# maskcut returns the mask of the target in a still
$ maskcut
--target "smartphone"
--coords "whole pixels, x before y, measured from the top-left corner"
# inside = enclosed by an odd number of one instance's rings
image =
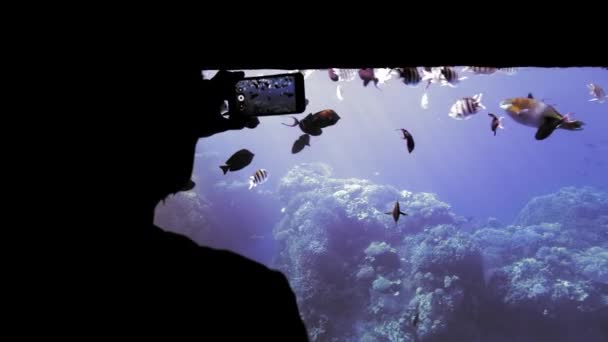
[[[290,73],[244,78],[236,83],[234,98],[228,103],[231,108],[235,108],[231,112],[247,116],[264,116],[294,114],[302,113],[306,107],[304,78],[302,73]]]

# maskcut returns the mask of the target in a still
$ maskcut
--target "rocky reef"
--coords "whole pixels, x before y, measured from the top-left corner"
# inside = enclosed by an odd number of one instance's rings
[[[273,232],[279,244],[275,265],[287,274],[296,293],[313,341],[505,341],[509,340],[536,341],[548,338],[554,341],[603,341],[608,335],[608,300],[607,195],[589,188],[564,188],[555,194],[532,199],[524,208],[513,225],[505,226],[490,218],[484,226],[473,231],[459,229],[462,220],[433,194],[408,192],[358,179],[332,179],[330,167],[323,164],[304,164],[295,167],[281,180],[278,196],[288,210]],[[397,199],[407,214],[396,223],[386,213]]]
[[[450,206],[431,193],[416,193],[360,179],[334,179],[329,165],[317,163],[296,165],[280,180],[278,189],[247,191],[247,185],[219,174],[198,181],[195,191],[179,194],[157,210],[157,224],[189,236],[201,244],[230,249],[264,262],[286,274],[295,292],[312,341],[424,341],[608,341],[608,194],[592,188],[565,187],[554,193],[532,198],[523,208],[513,223],[506,225],[492,218],[472,224],[452,211]],[[399,201],[402,210],[409,215],[400,217],[397,223],[386,212],[391,211],[395,201]],[[204,157],[211,173],[220,159],[209,154]],[[265,236],[263,240],[250,241],[254,235]],[[269,257],[260,260],[262,249]],[[256,225],[249,224],[254,214]]]

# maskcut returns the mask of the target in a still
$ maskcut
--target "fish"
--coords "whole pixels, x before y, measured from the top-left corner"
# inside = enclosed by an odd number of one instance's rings
[[[339,82],[337,81],[344,82],[348,82],[352,81],[356,78],[358,73],[358,69],[347,69],[331,68],[333,69],[329,69],[330,79],[332,79],[332,81]]]
[[[428,93],[425,92],[421,98],[421,108],[424,109],[428,109],[429,105]]]
[[[499,117],[492,113],[488,113],[488,115],[492,118],[491,125],[491,130],[493,131],[494,135],[495,136],[496,136],[497,130],[498,128],[503,129],[505,128],[502,125],[502,121],[504,118],[503,116]]]
[[[499,103],[500,108],[504,110],[514,121],[522,125],[535,128],[537,129],[535,136],[535,140],[543,140],[548,138],[557,128],[574,131],[578,131],[583,129],[584,122],[576,120],[571,120],[568,113],[564,115],[560,114],[554,107],[543,102],[535,99],[530,92],[527,97],[522,97],[510,98],[503,100]]]
[[[460,71],[464,72],[466,71],[481,75],[489,75],[494,74],[497,70],[498,72],[498,68],[490,67],[471,66],[467,66]]]
[[[342,89],[341,85],[338,85],[336,88],[336,94],[337,98],[341,101],[343,100]]]
[[[392,211],[387,212],[384,214],[392,215],[395,222],[396,223],[398,222],[400,215],[407,216],[409,215],[401,211],[400,210],[400,206],[398,201],[396,201]]]
[[[397,68],[393,69],[398,72],[399,76],[404,84],[412,86],[415,86],[421,82],[422,78],[417,68],[413,67],[408,67],[404,68]]]
[[[249,189],[251,189],[256,186],[265,183],[268,179],[269,175],[267,170],[263,169],[260,169],[255,172],[255,174],[249,177]]]
[[[457,84],[461,81],[467,79],[467,76],[459,77],[457,71],[452,68],[448,67],[443,67],[440,72],[443,77],[443,79],[441,83],[442,86],[446,86],[455,87],[455,84]]]
[[[415,143],[413,137],[410,132],[405,129],[401,128],[400,129],[396,129],[401,131],[403,135],[403,139],[406,140],[407,140],[407,146],[409,153],[412,153],[415,147]]]
[[[588,101],[596,101],[599,103],[603,103],[606,99],[606,94],[603,88],[597,84],[591,83],[587,85],[587,86],[590,91],[590,95],[594,97]]]
[[[476,114],[481,109],[486,109],[486,108],[481,101],[483,94],[482,92],[471,97],[465,97],[458,100],[453,104],[448,115],[453,118],[459,120],[465,120],[469,119],[472,115]]]
[[[443,76],[441,72],[441,68],[433,67],[429,72],[426,68],[422,71],[423,73],[421,81],[427,81],[427,84],[425,88],[426,90],[433,83],[441,83],[443,79]]]
[[[322,134],[322,128],[326,128],[335,124],[340,120],[340,116],[333,110],[329,109],[324,109],[314,114],[310,113],[304,119],[300,120],[294,117],[291,117],[294,121],[293,125],[282,123],[283,125],[291,127],[299,126],[302,131],[313,136],[318,136]]]
[[[303,134],[295,141],[292,147],[292,154],[295,154],[303,150],[305,146],[310,146],[310,135],[306,134]]]
[[[499,71],[508,75],[514,75],[518,70],[518,68],[512,67],[509,67],[505,68],[498,68]]]
[[[337,72],[336,73],[336,69],[331,68],[329,69],[328,70],[328,74],[331,81],[335,82],[339,81],[340,78]]]
[[[374,69],[374,74],[375,76],[378,80],[378,84],[382,85],[392,78],[393,74],[392,73],[392,69],[388,68],[377,68],[379,69]]]
[[[373,81],[374,85],[377,87],[379,80],[375,75],[374,70],[373,68],[362,68],[364,69],[359,69],[358,73],[361,80],[363,80],[363,84],[366,88],[369,83]]]
[[[246,149],[241,149],[233,154],[225,163],[225,165],[220,165],[220,167],[225,175],[229,171],[237,171],[242,169],[249,165],[254,158],[254,154],[250,151]]]

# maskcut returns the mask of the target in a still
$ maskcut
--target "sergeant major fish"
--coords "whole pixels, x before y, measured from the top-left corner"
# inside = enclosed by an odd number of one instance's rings
[[[484,109],[486,108],[481,101],[483,94],[479,93],[471,97],[465,97],[458,100],[453,104],[448,115],[453,118],[459,120],[465,120],[469,119],[472,115],[476,114],[480,109]]]
[[[251,189],[256,186],[265,183],[268,179],[268,175],[269,177],[267,170],[263,169],[260,169],[256,171],[254,175],[249,177],[249,189]]]
[[[587,86],[590,91],[590,95],[594,97],[588,101],[596,101],[599,103],[603,103],[606,99],[606,94],[603,88],[597,84],[591,83],[587,85]]]

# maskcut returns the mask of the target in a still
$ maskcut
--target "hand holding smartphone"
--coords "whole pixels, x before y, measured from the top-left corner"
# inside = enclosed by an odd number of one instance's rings
[[[295,114],[302,113],[306,107],[306,102],[304,88],[304,79],[303,74],[298,72],[245,78],[236,82],[234,94],[228,101],[230,112],[234,114],[248,116],[265,116]]]

